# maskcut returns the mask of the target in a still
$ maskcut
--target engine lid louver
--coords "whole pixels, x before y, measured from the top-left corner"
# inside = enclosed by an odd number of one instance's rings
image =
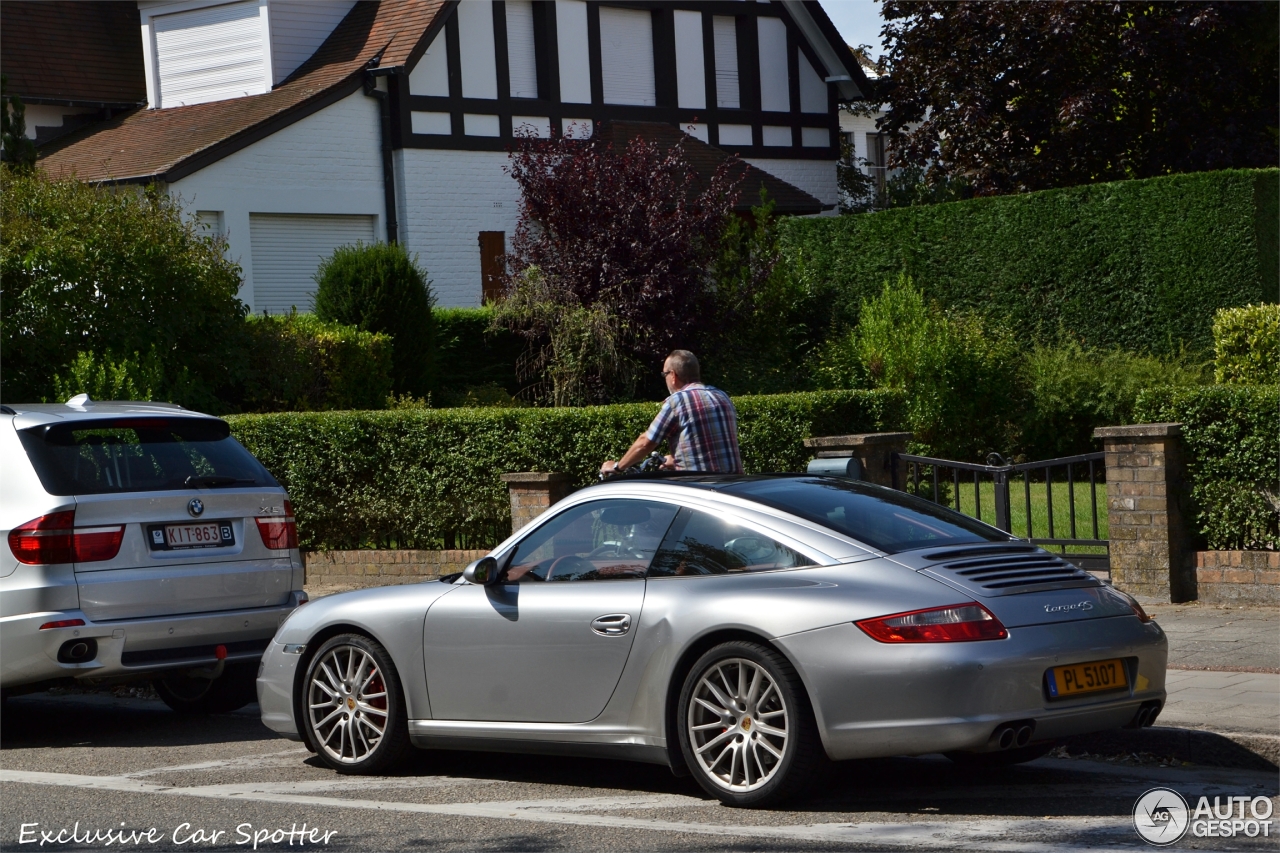
[[[1096,578],[1063,559],[1035,546],[1011,543],[1007,545],[987,545],[970,548],[954,548],[942,551],[932,549],[895,555],[892,559],[920,572],[986,597],[1059,589],[1093,587],[1101,584]]]

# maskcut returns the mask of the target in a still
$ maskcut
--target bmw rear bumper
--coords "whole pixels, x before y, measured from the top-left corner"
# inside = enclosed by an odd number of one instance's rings
[[[835,760],[958,751],[985,751],[995,727],[1011,721],[1035,720],[1033,742],[1117,728],[1132,722],[1143,702],[1164,701],[1168,642],[1158,625],[1126,616],[1010,629],[1007,640],[896,645],[876,642],[850,623],[781,638],[776,641],[798,669],[811,697],[826,751]],[[1129,688],[1056,700],[1050,699],[1045,687],[1045,672],[1052,666],[1117,658],[1127,662]]]
[[[155,672],[207,666],[215,662],[212,646],[228,646],[227,661],[257,659],[286,616],[298,605],[299,593],[292,593],[287,604],[273,607],[100,622],[89,620],[81,610],[69,610],[26,613],[0,619],[0,648],[3,658],[0,686],[9,688],[67,679],[102,681],[143,677]],[[93,640],[98,650],[91,659],[81,663],[64,663],[57,660],[60,647],[72,640]],[[39,630],[41,625],[51,621],[84,620],[84,625]]]

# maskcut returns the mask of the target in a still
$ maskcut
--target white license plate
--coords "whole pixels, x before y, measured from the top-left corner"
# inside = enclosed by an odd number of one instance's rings
[[[203,522],[197,523],[172,524],[150,528],[151,548],[169,550],[220,547],[234,544],[234,534],[230,522]]]

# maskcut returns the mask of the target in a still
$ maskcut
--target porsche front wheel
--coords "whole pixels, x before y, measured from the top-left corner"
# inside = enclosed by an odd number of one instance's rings
[[[388,653],[380,644],[362,635],[344,634],[332,638],[323,644],[311,661],[302,686],[303,694],[301,705],[308,736],[322,761],[340,773],[373,774],[387,771],[405,757],[409,744],[406,706],[397,673]]]

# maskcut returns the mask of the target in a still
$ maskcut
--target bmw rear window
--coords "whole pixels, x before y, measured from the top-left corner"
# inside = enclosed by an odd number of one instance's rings
[[[118,417],[106,419],[67,422],[20,430],[20,439],[46,492],[56,495],[79,495],[218,487],[278,486],[277,482],[243,446],[230,436],[228,424],[215,418]]]
[[[718,490],[767,505],[822,525],[883,552],[892,554],[917,548],[1010,540],[1009,535],[969,517],[923,499],[892,490],[844,479],[817,477],[743,479],[720,486]]]

